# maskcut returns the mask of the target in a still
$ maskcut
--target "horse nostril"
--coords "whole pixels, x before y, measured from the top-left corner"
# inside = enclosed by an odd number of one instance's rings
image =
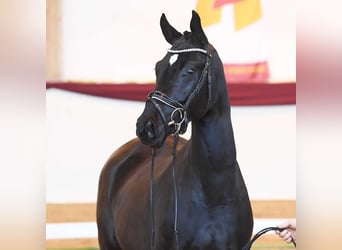
[[[155,136],[155,131],[153,123],[150,121],[148,121],[145,126],[145,131],[149,139],[153,139]]]

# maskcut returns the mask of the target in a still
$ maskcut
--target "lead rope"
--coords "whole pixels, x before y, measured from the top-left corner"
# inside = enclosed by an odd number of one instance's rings
[[[254,236],[242,249],[243,250],[250,250],[255,240],[256,240],[262,235],[269,231],[273,230],[277,230],[281,232],[282,231],[286,229],[287,228],[272,227],[268,227],[261,230],[256,234]],[[292,236],[291,237],[291,241],[296,248],[296,242],[294,240]]]
[[[177,250],[179,249],[178,230],[177,231],[178,217],[178,196],[176,178],[175,170],[176,150],[178,142],[179,137],[179,133],[177,131],[174,135],[174,139],[172,151],[172,157],[173,155],[172,164],[172,178],[174,193],[174,198],[175,202],[174,207],[174,229],[175,249]],[[153,198],[154,190],[154,167],[156,152],[155,154],[155,150],[153,147],[152,152],[151,170],[150,177],[150,195],[149,199],[150,203],[150,211],[151,233],[151,247],[150,245],[151,250],[154,250],[155,246],[155,231],[154,210]]]

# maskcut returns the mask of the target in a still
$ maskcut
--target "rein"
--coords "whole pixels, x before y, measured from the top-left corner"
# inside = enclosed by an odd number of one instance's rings
[[[280,231],[280,232],[286,229],[287,228],[272,227],[268,227],[261,230],[257,233],[254,236],[242,249],[243,250],[250,250],[254,241],[255,241],[262,235],[270,231],[275,230]],[[296,242],[291,235],[291,241],[296,248]]]
[[[176,150],[179,137],[179,134],[183,134],[186,130],[188,121],[186,109],[187,110],[192,100],[199,92],[204,84],[206,77],[208,80],[208,94],[207,111],[211,101],[211,88],[210,65],[209,60],[211,57],[207,50],[196,48],[188,48],[190,49],[173,50],[168,48],[168,53],[176,54],[194,52],[198,52],[206,54],[207,56],[205,65],[195,89],[191,93],[188,97],[184,105],[168,96],[160,91],[157,90],[148,94],[147,100],[152,102],[160,115],[163,121],[166,132],[169,126],[174,126],[174,139],[172,151],[172,176],[174,199],[175,200],[174,207],[174,237],[175,249],[179,250],[178,229],[177,231],[178,217],[178,195],[175,170]],[[151,172],[150,177],[150,198],[149,196],[150,205],[151,238],[151,250],[155,250],[155,231],[154,208],[153,198],[154,188],[154,165],[156,153],[154,147],[152,151]],[[168,122],[161,108],[159,103],[163,104],[173,109],[169,120]],[[179,118],[176,122],[176,114],[180,115]]]

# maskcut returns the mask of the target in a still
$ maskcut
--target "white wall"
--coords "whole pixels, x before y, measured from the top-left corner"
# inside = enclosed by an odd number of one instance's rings
[[[143,110],[145,102],[135,102],[103,98],[74,93],[50,88],[46,93],[46,105],[48,152],[46,162],[46,202],[95,202],[97,193],[98,177],[105,162],[114,150],[135,136],[135,126],[136,120]],[[287,106],[260,106],[232,107],[232,118],[237,148],[238,160],[248,188],[251,199],[296,199],[296,117],[294,104]],[[189,130],[184,137],[189,138],[190,132]]]
[[[106,81],[111,82],[154,82],[154,65],[165,53],[168,46],[163,37],[159,25],[159,20],[161,13],[165,12],[171,24],[180,31],[189,30],[189,22],[191,18],[191,11],[196,5],[196,0],[185,1],[181,0],[140,0],[118,1],[62,0],[62,7],[62,80]],[[265,42],[267,46],[267,55],[271,76],[271,81],[296,81],[296,50],[295,43],[296,37],[295,22],[296,18],[295,14],[296,4],[295,0],[262,0],[264,20],[266,28]],[[221,38],[219,34],[218,36],[208,38],[214,46],[219,43]],[[217,48],[219,52],[223,53],[224,48]]]
[[[270,79],[273,81],[283,80],[284,81],[296,80],[296,0],[264,0],[263,5],[265,18],[268,53],[268,57],[270,73]]]

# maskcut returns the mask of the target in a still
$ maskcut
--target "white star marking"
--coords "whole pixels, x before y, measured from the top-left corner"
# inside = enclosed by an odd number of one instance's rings
[[[170,66],[176,62],[178,58],[178,54],[175,54],[171,56],[169,62]]]

